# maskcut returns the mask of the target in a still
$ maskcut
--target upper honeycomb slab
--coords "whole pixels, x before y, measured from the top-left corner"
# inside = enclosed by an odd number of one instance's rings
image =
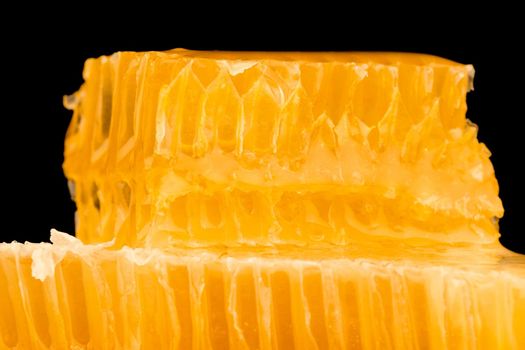
[[[68,178],[75,184],[78,210],[78,235],[88,241],[103,241],[119,235],[123,244],[159,244],[174,240],[180,244],[256,244],[326,242],[342,244],[362,235],[433,239],[455,242],[494,242],[498,236],[496,220],[503,212],[489,152],[476,138],[476,127],[466,120],[466,94],[472,86],[473,68],[433,56],[395,53],[249,53],[188,51],[179,49],[165,52],[124,52],[87,61],[84,72],[85,84],[65,102],[75,113],[66,140],[64,169]],[[299,215],[289,220],[286,205],[294,207]]]

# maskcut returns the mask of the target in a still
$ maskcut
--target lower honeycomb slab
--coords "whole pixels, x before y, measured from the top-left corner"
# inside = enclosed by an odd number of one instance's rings
[[[501,248],[405,248],[393,245],[338,248],[334,247],[315,250],[297,248],[193,249],[112,249],[104,245],[85,245],[76,239],[55,231],[52,235],[53,244],[0,244],[0,349],[336,349],[525,349],[525,257],[515,255]]]

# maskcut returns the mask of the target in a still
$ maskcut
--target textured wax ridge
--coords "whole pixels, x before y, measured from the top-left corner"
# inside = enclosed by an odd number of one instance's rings
[[[104,246],[86,245],[55,232],[55,244],[0,244],[0,349],[176,349],[451,349],[525,349],[525,258],[499,248],[479,248],[476,253],[454,248],[405,248],[393,245],[388,253],[383,246],[368,245],[366,258],[361,249],[343,248],[328,251],[322,250],[256,248],[257,252],[239,248],[228,251],[213,249],[129,249],[109,250]],[[33,277],[41,265],[54,267],[39,279]]]
[[[472,86],[473,68],[428,55],[385,53],[234,53],[173,50],[168,52],[122,53],[87,60],[84,71],[84,83],[78,92],[64,101],[74,112],[66,140],[64,170],[70,182],[77,208],[77,236],[85,242],[103,242],[115,239],[115,245],[144,246],[268,245],[277,244],[309,245],[323,243],[346,245],[370,239],[401,238],[412,242],[497,243],[498,234],[497,219],[504,214],[487,148],[476,140],[476,126],[466,120],[466,94]]]

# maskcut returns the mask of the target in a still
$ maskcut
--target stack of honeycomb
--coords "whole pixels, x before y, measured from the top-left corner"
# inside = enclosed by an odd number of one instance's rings
[[[200,52],[176,49],[168,52],[120,53],[87,61],[84,72],[85,84],[64,102],[74,113],[66,139],[64,168],[77,206],[77,239],[55,232],[51,244],[0,244],[0,347],[36,348],[151,349],[263,348],[296,349],[525,348],[525,335],[520,329],[525,321],[525,259],[499,246],[497,220],[504,214],[487,148],[476,139],[476,126],[466,119],[466,93],[472,88],[473,68],[428,55],[386,53],[256,53]]]

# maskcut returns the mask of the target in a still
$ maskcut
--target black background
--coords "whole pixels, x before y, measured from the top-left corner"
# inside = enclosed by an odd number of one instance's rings
[[[384,28],[369,24],[338,21],[325,25],[314,21],[303,27],[275,24],[276,19],[268,17],[252,24],[249,19],[239,23],[218,23],[212,28],[199,28],[205,34],[196,34],[194,29],[203,24],[199,20],[190,18],[186,23],[179,23],[180,16],[162,25],[145,29],[137,25],[124,28],[110,21],[102,23],[96,16],[89,21],[78,21],[70,15],[60,19],[45,18],[22,30],[16,26],[2,29],[2,82],[1,137],[3,201],[1,210],[2,226],[0,241],[48,241],[50,227],[73,233],[74,205],[70,199],[61,168],[64,136],[71,114],[62,107],[62,96],[74,92],[82,82],[82,67],[85,59],[122,50],[162,50],[178,47],[193,49],[256,50],[369,50],[418,52],[434,54],[464,63],[472,63],[476,70],[475,91],[468,95],[468,117],[479,126],[479,139],[487,145],[493,154],[492,159],[500,185],[500,192],[505,208],[505,216],[500,222],[503,243],[511,249],[525,253],[525,243],[521,221],[523,144],[525,137],[521,123],[524,112],[524,98],[522,94],[524,79],[522,57],[515,52],[520,43],[518,33],[522,29],[519,21],[503,19],[503,24],[494,25],[493,17],[479,17],[473,22],[466,22],[462,14],[428,23],[424,19],[400,29],[400,23],[384,22]],[[59,21],[56,29],[50,29],[50,21]],[[249,39],[239,38],[239,33],[249,35]]]

